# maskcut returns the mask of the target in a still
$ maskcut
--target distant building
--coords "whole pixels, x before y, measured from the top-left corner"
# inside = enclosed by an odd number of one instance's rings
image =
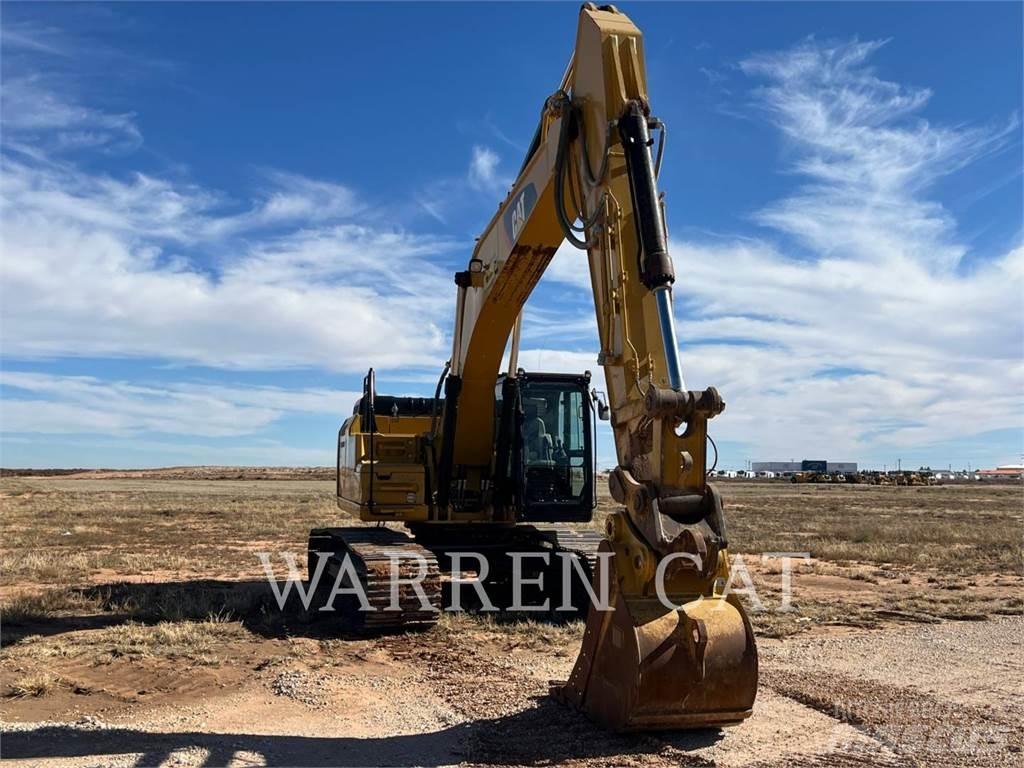
[[[776,461],[752,462],[751,468],[754,473],[770,472],[778,474],[800,472],[857,473],[857,462],[832,462],[824,460],[804,460],[799,462],[782,462]]]
[[[751,467],[753,472],[772,472],[776,473],[789,472],[797,472],[802,471],[801,462],[777,462],[767,461],[765,462],[752,462]]]
[[[828,462],[827,465],[829,473],[856,473],[858,470],[858,466],[856,462]]]
[[[979,470],[977,474],[982,477],[989,478],[1008,478],[1012,479],[1019,478],[1024,478],[1024,465],[1002,465],[993,470]]]

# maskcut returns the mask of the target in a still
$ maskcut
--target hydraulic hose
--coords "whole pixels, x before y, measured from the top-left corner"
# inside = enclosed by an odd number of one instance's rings
[[[594,237],[578,238],[576,232],[584,233],[596,223],[600,216],[601,210],[599,206],[590,218],[584,218],[581,211],[575,212],[572,221],[568,217],[564,207],[565,203],[565,175],[567,171],[568,147],[571,131],[574,125],[578,125],[581,131],[586,129],[577,123],[575,110],[568,95],[563,90],[554,97],[559,101],[562,114],[556,153],[554,181],[555,185],[555,203],[556,215],[564,237],[575,247],[584,250],[589,249],[595,242]],[[572,222],[578,217],[582,222],[582,227],[576,227]]]
[[[446,363],[437,383],[433,400],[431,416],[431,427],[430,431],[431,441],[433,447],[433,441],[436,436],[436,430],[437,412],[440,399],[441,390],[445,379],[451,367],[451,362],[449,359]]]

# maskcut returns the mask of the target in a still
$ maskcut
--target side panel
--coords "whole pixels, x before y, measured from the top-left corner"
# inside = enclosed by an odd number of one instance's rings
[[[385,417],[378,415],[376,419],[378,432],[372,434],[361,431],[361,419],[356,415],[347,420],[339,433],[338,448],[338,477],[337,494],[339,507],[365,521],[403,520],[414,521],[427,520],[429,509],[421,433],[429,429],[429,417]],[[373,459],[371,463],[371,440]]]

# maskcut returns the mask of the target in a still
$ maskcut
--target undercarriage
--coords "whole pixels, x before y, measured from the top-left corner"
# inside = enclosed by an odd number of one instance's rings
[[[315,579],[321,557],[326,561],[318,578],[312,611],[334,613],[346,629],[365,634],[427,628],[438,622],[442,610],[502,611],[584,618],[591,604],[590,588],[597,565],[597,553],[602,537],[598,532],[561,525],[438,525],[409,526],[410,531],[380,526],[360,526],[313,529],[309,538],[308,563],[310,580]],[[479,581],[479,587],[468,582]]]

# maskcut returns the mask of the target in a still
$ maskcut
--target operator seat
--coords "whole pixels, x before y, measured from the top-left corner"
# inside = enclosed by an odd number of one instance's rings
[[[546,425],[542,417],[548,403],[542,398],[526,400],[524,404],[524,435],[527,464],[531,466],[554,466],[553,453],[553,440],[546,430]]]

